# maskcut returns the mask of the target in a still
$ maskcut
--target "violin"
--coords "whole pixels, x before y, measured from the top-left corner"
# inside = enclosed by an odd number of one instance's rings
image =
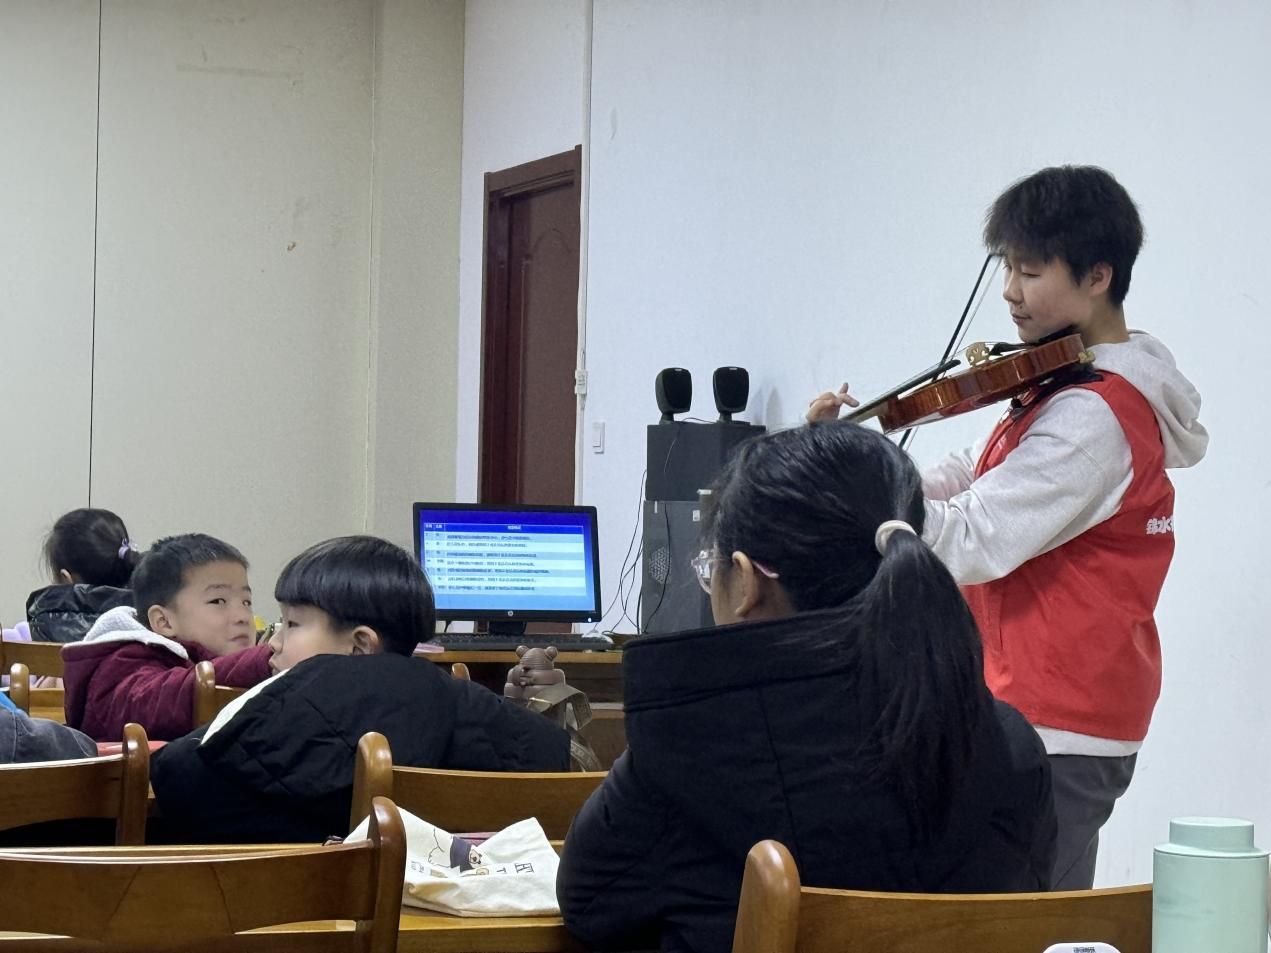
[[[1093,359],[1076,332],[1034,345],[975,343],[964,351],[969,367],[965,370],[949,376],[940,376],[962,363],[955,358],[943,361],[857,408],[843,419],[860,422],[877,417],[884,432],[889,433],[972,411],[999,401],[1012,398],[1049,382],[1067,369],[1090,363]]]

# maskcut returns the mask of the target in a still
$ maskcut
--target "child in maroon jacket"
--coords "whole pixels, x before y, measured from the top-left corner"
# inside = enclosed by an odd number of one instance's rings
[[[119,741],[126,722],[142,724],[151,740],[172,740],[193,730],[194,665],[203,660],[213,661],[217,683],[247,688],[270,676],[268,645],[256,646],[247,561],[234,547],[207,535],[189,534],[159,540],[144,556],[131,576],[137,609],[118,607],[101,616],[82,641],[63,647],[66,723],[101,741]]]

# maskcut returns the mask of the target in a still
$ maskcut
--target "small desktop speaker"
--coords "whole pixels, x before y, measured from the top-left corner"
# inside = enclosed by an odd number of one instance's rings
[[[732,414],[744,411],[747,405],[749,390],[749,372],[744,368],[733,366],[727,366],[715,369],[713,376],[713,389],[715,402],[720,421],[732,421]]]
[[[690,409],[692,398],[692,382],[691,373],[685,368],[674,367],[664,369],[657,374],[655,381],[655,392],[658,409],[661,413],[661,422],[666,423],[672,422],[674,414],[685,413]]]

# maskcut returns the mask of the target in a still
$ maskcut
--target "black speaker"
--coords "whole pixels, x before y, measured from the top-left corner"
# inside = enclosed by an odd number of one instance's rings
[[[685,413],[690,409],[692,397],[692,380],[690,371],[683,368],[674,367],[662,369],[655,378],[655,395],[662,422],[671,422],[674,414]]]
[[[713,389],[715,402],[720,421],[732,421],[732,414],[744,411],[748,402],[749,382],[748,371],[744,368],[733,366],[727,366],[715,369],[713,376]]]
[[[700,586],[690,561],[703,549],[700,533],[700,507],[697,501],[651,501],[643,504],[642,575],[640,605],[640,629],[643,634],[661,633],[703,628],[713,624],[709,598]]]

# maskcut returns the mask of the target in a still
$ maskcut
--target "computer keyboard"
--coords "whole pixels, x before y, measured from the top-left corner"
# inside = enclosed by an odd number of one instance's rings
[[[518,638],[482,635],[475,633],[451,633],[437,636],[433,641],[449,651],[514,651],[520,646],[545,648],[552,645],[560,651],[600,651],[613,648],[612,642],[606,638],[585,638],[575,635],[564,635],[557,637],[534,636]]]

